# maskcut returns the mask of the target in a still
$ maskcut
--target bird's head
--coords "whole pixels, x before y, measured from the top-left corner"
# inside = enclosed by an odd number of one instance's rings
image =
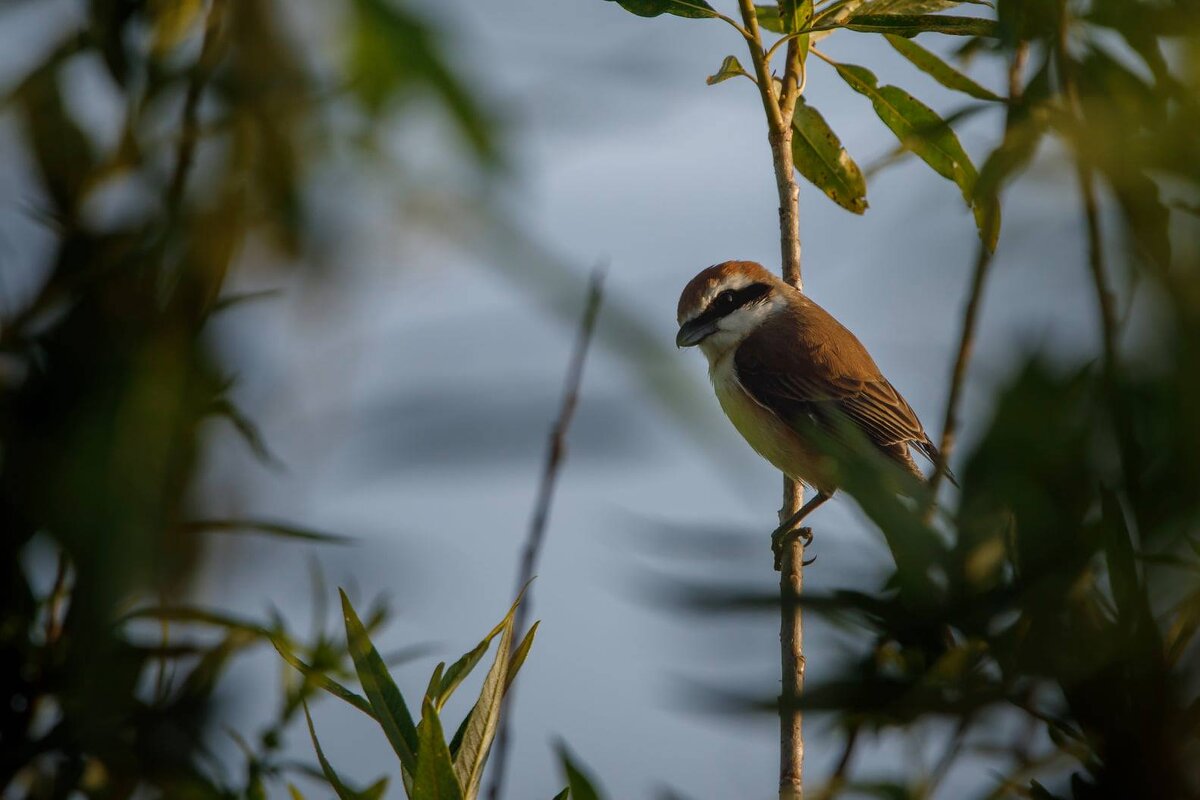
[[[694,277],[683,290],[678,307],[679,331],[676,338],[677,347],[689,347],[699,345],[710,360],[715,360],[737,345],[786,302],[784,294],[790,287],[759,264],[745,261],[730,261],[707,268]]]

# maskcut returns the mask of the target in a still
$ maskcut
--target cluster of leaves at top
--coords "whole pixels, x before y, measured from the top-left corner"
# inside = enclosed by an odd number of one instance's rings
[[[767,50],[772,53],[782,41],[798,39],[804,64],[816,52],[852,90],[868,99],[880,120],[897,137],[900,147],[916,155],[939,175],[955,183],[975,216],[981,238],[993,249],[999,235],[999,215],[996,196],[978,191],[978,172],[948,121],[901,87],[880,83],[875,73],[862,66],[836,62],[812,46],[839,30],[880,34],[902,56],[945,87],[985,103],[1000,103],[1002,99],[911,38],[920,33],[933,33],[977,39],[995,37],[998,25],[992,19],[934,13],[967,3],[988,7],[986,0],[837,0],[821,3],[810,0],[784,0],[777,5],[754,6],[759,26],[785,37]],[[797,171],[839,206],[859,215],[868,209],[866,177],[820,112],[801,96],[793,118],[792,155]],[[691,18],[717,18],[719,13],[703,0],[614,0],[634,14],[650,17],[665,14]],[[734,56],[728,56],[708,81],[711,85],[735,77],[753,78]],[[966,108],[954,116],[961,118],[979,109]]]

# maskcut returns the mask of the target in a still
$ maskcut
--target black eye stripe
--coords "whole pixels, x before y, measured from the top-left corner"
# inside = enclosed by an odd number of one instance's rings
[[[763,283],[756,283],[741,289],[723,292],[717,295],[701,315],[696,318],[695,322],[709,322],[726,316],[740,308],[761,299],[770,292],[770,285]],[[723,299],[728,295],[732,295],[732,302]]]

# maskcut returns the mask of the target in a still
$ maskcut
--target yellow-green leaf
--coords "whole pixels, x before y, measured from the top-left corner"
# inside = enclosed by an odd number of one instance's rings
[[[655,17],[665,13],[681,17],[692,18],[714,17],[716,13],[712,7],[704,0],[615,0],[621,7],[634,14],[644,17]]]
[[[998,210],[976,200],[975,186],[977,179],[976,170],[953,130],[936,112],[899,87],[889,85],[879,86],[875,75],[863,67],[847,64],[835,64],[838,73],[853,89],[869,99],[879,117],[904,146],[924,161],[939,174],[955,183],[959,188],[965,201],[974,212],[981,239],[992,249],[998,234]]]
[[[402,695],[389,673],[385,663],[372,643],[364,627],[344,591],[339,590],[343,611],[349,648],[362,687],[385,734],[405,769],[412,773],[416,765],[417,737],[416,728]]]
[[[325,778],[340,800],[359,800],[356,793],[345,785],[335,771],[323,752],[316,735],[314,725],[306,702],[303,707],[311,739],[320,765]]]
[[[576,763],[565,744],[561,741],[556,744],[556,750],[560,761],[560,765],[567,780],[571,800],[601,800],[602,796],[594,781],[581,766]]]
[[[910,39],[888,33],[885,37],[892,47],[919,69],[929,75],[942,85],[950,89],[961,92],[978,99],[989,101],[1004,101],[1001,97],[982,86],[946,62],[936,55]]]
[[[154,0],[150,5],[150,14],[153,22],[152,49],[157,54],[161,54],[171,49],[185,38],[200,15],[204,7],[203,0]]]
[[[922,14],[912,15],[890,14],[854,14],[843,26],[858,32],[889,33],[904,36],[914,36],[921,33],[937,33],[949,35],[992,37],[997,36],[997,25],[995,21],[976,17]]]
[[[792,153],[796,169],[810,182],[840,206],[856,214],[863,214],[868,207],[865,180],[858,166],[846,151],[819,111],[800,98],[797,104],[793,121]]]
[[[713,85],[735,77],[741,76],[750,77],[735,56],[730,55],[725,57],[717,73],[710,76],[705,80],[708,85]]]
[[[422,704],[422,717],[419,729],[419,743],[417,768],[413,778],[411,800],[460,800],[464,797],[463,789],[456,776],[451,756],[446,744],[440,720],[432,702],[427,697]]]

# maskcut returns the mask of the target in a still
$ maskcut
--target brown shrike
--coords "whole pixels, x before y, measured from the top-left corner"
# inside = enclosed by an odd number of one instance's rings
[[[679,300],[677,346],[698,346],[709,362],[709,371],[721,408],[751,447],[783,473],[815,489],[817,495],[778,529],[774,537],[776,547],[802,518],[832,496],[837,487],[829,463],[805,433],[805,419],[831,431],[840,418],[855,426],[873,445],[920,478],[921,474],[909,451],[911,446],[936,463],[938,452],[911,407],[882,374],[860,341],[820,306],[755,262],[730,261],[704,269],[687,284]]]

